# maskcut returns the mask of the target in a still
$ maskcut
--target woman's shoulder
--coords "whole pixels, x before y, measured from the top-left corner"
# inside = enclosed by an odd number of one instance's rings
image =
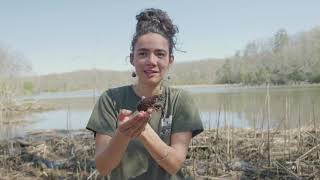
[[[173,107],[178,107],[183,106],[183,104],[187,103],[191,103],[193,100],[193,98],[189,91],[186,90],[178,87],[168,87],[168,99],[173,105]]]
[[[103,97],[107,96],[112,98],[120,96],[128,93],[129,90],[130,92],[131,87],[132,89],[131,85],[123,85],[125,86],[113,87],[105,90],[101,95]]]
[[[170,87],[169,85],[168,90],[170,93],[171,94],[174,96],[178,97],[179,98],[189,98],[191,96],[190,92],[182,88],[176,87]]]

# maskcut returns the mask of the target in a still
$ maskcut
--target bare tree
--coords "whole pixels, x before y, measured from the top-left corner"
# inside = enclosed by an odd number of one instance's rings
[[[25,59],[22,55],[16,52],[12,51],[8,48],[0,47],[0,104],[1,106],[5,106],[13,103],[13,98],[15,94],[21,87],[18,81],[17,82],[17,77],[23,73],[31,70],[31,66]]]

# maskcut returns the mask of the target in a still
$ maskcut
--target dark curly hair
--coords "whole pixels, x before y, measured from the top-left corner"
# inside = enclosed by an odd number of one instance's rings
[[[168,40],[169,44],[169,52],[171,56],[173,53],[173,49],[176,49],[176,38],[175,34],[178,33],[178,28],[177,26],[173,24],[171,19],[165,11],[159,9],[149,8],[148,8],[139,13],[136,17],[137,21],[136,27],[136,31],[133,37],[131,44],[131,50],[133,53],[134,47],[139,37],[145,34],[150,33],[157,33],[161,35]]]

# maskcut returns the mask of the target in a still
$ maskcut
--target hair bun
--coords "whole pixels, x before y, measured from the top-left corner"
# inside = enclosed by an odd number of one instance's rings
[[[159,9],[150,8],[144,10],[136,16],[137,22],[136,32],[139,32],[147,27],[152,27],[152,26],[160,28],[166,36],[171,37],[172,37],[178,32],[178,28],[174,25],[173,25],[172,21],[168,15],[167,14],[167,13]]]
[[[136,16],[137,22],[136,27],[136,31],[132,40],[131,45],[131,51],[135,50],[134,49],[135,44],[140,36],[141,36],[148,33],[157,33],[161,35],[166,38],[169,42],[169,52],[172,56],[173,50],[174,49],[176,49],[175,44],[176,46],[176,38],[175,34],[178,33],[178,28],[177,26],[173,24],[171,19],[166,12],[160,9],[149,8],[142,11],[137,15]]]

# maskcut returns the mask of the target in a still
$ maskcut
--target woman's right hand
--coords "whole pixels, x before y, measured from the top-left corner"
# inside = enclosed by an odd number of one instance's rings
[[[135,138],[139,136],[145,128],[145,127],[149,120],[151,116],[152,110],[137,112],[139,113],[132,113],[132,111],[124,109],[121,109],[118,117],[119,121],[119,125],[118,130],[119,130],[121,134],[125,135],[127,137],[131,138]]]

